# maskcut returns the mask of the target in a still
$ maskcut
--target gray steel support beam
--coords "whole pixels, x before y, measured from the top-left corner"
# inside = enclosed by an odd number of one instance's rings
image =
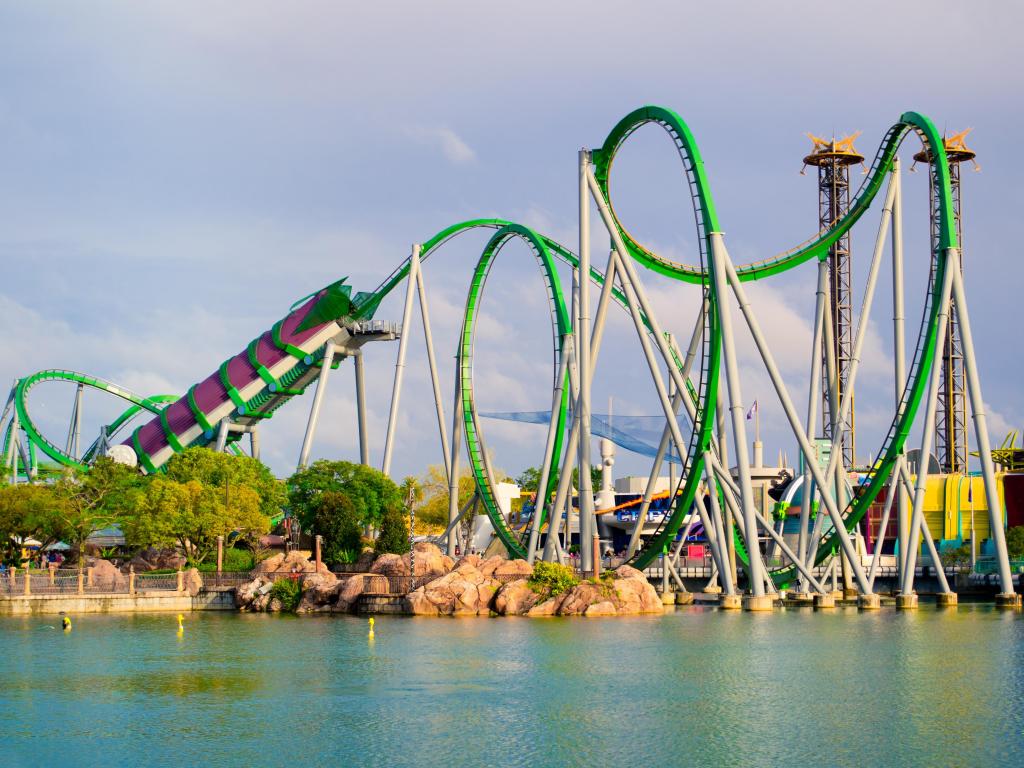
[[[426,349],[436,411],[443,459],[446,474],[451,476],[450,453],[437,366],[434,349],[426,290],[422,269],[420,267],[415,275]]]
[[[369,466],[369,451],[367,433],[367,420],[365,394],[365,383],[363,350],[357,349],[353,353],[356,396],[357,418],[360,458],[360,463]]]
[[[382,465],[382,471],[385,475],[389,475],[390,471],[394,441],[398,417],[403,375],[407,350],[413,299],[416,292],[416,287],[420,265],[420,244],[413,244],[409,270],[407,277],[407,289],[403,311],[402,329],[395,369],[394,381]]]
[[[1004,528],[1005,520],[1000,504],[982,394],[962,275],[960,269],[955,265],[950,268],[954,273],[952,289],[962,340],[968,392],[988,506],[991,532],[995,547],[1002,591],[1007,594],[1015,592],[1010,568]]]
[[[329,340],[325,345],[319,375],[317,381],[317,386],[311,406],[297,467],[299,471],[308,465],[309,458],[324,396],[335,352],[335,344]]]

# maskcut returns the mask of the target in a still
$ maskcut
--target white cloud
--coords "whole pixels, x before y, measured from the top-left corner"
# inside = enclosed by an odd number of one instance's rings
[[[476,152],[456,132],[445,126],[433,127],[410,127],[407,132],[410,137],[422,144],[432,146],[440,150],[446,159],[454,165],[464,165],[472,163],[476,160]]]

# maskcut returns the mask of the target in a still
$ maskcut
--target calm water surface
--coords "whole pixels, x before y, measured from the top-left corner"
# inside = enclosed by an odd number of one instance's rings
[[[174,616],[77,616],[70,636],[56,629],[56,617],[0,618],[0,765],[193,766],[319,765],[344,766],[663,765],[1024,766],[1024,616],[963,605],[958,611],[862,614],[843,608],[830,615],[793,610],[766,615],[724,614],[696,607],[662,617],[627,619],[421,619],[380,617],[374,641],[368,641],[366,620],[349,617],[290,617],[204,613],[189,614],[180,640]]]

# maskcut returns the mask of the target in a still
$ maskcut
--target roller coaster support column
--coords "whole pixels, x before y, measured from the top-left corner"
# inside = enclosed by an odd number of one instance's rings
[[[727,257],[720,232],[711,232],[711,257],[715,278],[714,282],[722,336],[722,350],[728,390],[739,483],[744,536],[749,559],[748,568],[748,586],[755,599],[765,597],[764,568],[760,555],[745,426],[745,406],[742,398],[732,325],[730,300],[724,262]]]
[[[253,425],[250,430],[249,434],[250,438],[250,453],[251,457],[257,460],[260,460],[260,448],[258,427]]]
[[[744,289],[730,261],[725,258],[724,266],[728,274],[728,278],[766,368],[805,460],[805,464],[811,468],[813,481],[820,487],[826,487],[824,475],[814,460],[814,451],[800,423],[787,389],[758,323],[754,316]],[[825,504],[843,550],[850,559],[853,572],[859,587],[864,594],[872,594],[865,573],[859,562],[854,548],[834,499],[828,494],[822,494],[822,500]]]
[[[430,372],[441,443],[441,450],[444,460],[446,473],[451,477],[450,453],[441,393],[434,350],[425,283],[423,276],[422,269],[417,269],[416,276],[416,281],[429,368]]]
[[[65,450],[67,454],[78,460],[80,456],[81,411],[84,388],[84,384],[79,382],[76,387],[76,393],[69,425],[68,435]]]
[[[318,378],[316,391],[314,396],[300,453],[297,469],[300,470],[308,465],[309,458],[315,433],[319,418],[321,406],[328,381],[328,376],[334,359],[335,347],[333,342],[329,341],[325,344],[320,373]]]
[[[902,185],[900,159],[896,157],[893,162],[892,174],[896,189],[893,207],[892,256],[893,312],[894,336],[894,365],[895,403],[898,411],[907,384],[906,376],[905,326],[903,255],[902,201]],[[908,524],[906,500],[898,484],[895,486],[897,515],[897,548],[898,584],[903,582],[906,556],[908,544]],[[896,462],[901,466],[904,460],[902,453]]]
[[[537,488],[527,552],[527,561],[532,565],[535,560],[540,531],[543,522],[544,511],[550,501],[547,497],[547,490],[550,480],[550,468],[557,436],[558,410],[561,404],[568,367],[569,348],[573,341],[572,334],[565,334],[560,341],[559,368],[555,381],[552,398],[551,415],[545,445],[544,458],[541,465],[541,474]],[[546,518],[553,521],[553,511],[549,510]],[[553,526],[549,525],[549,531]]]
[[[369,452],[367,436],[367,425],[365,395],[365,382],[363,353],[361,349],[356,349],[353,354],[357,412],[357,420],[360,457],[360,463],[365,466],[369,466]]]
[[[820,260],[818,266],[818,276],[815,313],[811,354],[811,369],[809,387],[806,432],[808,441],[814,439],[816,431],[817,411],[821,388],[822,356],[822,343],[824,316],[824,307],[827,300],[828,272],[829,266],[827,260]],[[810,470],[805,461],[803,477],[801,506],[797,553],[802,562],[808,562],[808,527],[815,494]],[[801,576],[800,592],[807,592],[807,583],[805,577]]]
[[[934,444],[935,420],[942,357],[933,353],[929,374],[924,425],[920,450],[920,457],[914,494],[908,545],[906,556],[906,571],[903,575],[900,592],[908,596],[914,594],[914,579],[923,521],[923,509],[928,473],[928,460]],[[954,273],[958,267],[955,248],[948,248],[942,255],[944,270],[939,300],[936,339],[945,339],[950,307],[950,299]]]
[[[1004,518],[999,499],[983,400],[961,271],[951,267],[953,274],[953,299],[955,303],[963,347],[968,389],[988,505],[992,538],[995,544],[1002,592],[996,599],[1020,605],[1020,597],[1014,593],[1004,529]]]
[[[584,572],[591,572],[596,577],[600,568],[600,562],[594,562],[592,540],[596,532],[596,527],[591,470],[591,381],[593,373],[591,364],[590,291],[590,204],[587,177],[590,167],[590,152],[582,148],[579,152],[579,325],[579,370],[580,394],[575,416],[579,419],[581,433],[579,445],[579,505],[581,566]]]
[[[452,440],[450,446],[449,477],[448,475],[449,502],[446,553],[449,557],[454,557],[458,539],[455,524],[462,514],[459,510],[460,460],[460,450],[462,439],[461,403],[462,399],[461,372],[461,364],[458,353],[455,357],[454,374],[455,378],[452,432]],[[474,493],[473,502],[477,498]]]
[[[389,476],[394,438],[397,425],[398,411],[409,331],[413,299],[416,292],[416,287],[420,265],[420,244],[415,244],[412,249],[410,260],[409,272],[407,276],[407,290],[403,312],[402,329],[395,371],[393,390],[382,465],[382,472]]]
[[[18,434],[20,424],[16,407],[13,412],[10,430],[10,457],[8,461],[8,466],[11,472],[10,477],[10,485],[16,485],[18,481],[18,454],[20,447],[20,439]]]

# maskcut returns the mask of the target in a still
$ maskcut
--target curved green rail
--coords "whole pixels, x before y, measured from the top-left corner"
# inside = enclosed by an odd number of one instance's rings
[[[84,470],[88,465],[88,459],[95,450],[95,444],[85,451],[81,460],[71,456],[44,436],[32,419],[27,406],[27,396],[33,387],[45,381],[60,381],[78,384],[107,393],[131,403],[130,407],[117,417],[107,428],[108,437],[113,437],[122,426],[143,410],[158,415],[167,404],[176,400],[177,396],[165,395],[144,397],[103,379],[72,371],[60,369],[47,369],[18,380],[14,389],[14,406],[18,416],[19,426],[25,433],[31,446],[40,450],[61,466]],[[4,439],[5,456],[11,437],[13,422],[9,422]]]

